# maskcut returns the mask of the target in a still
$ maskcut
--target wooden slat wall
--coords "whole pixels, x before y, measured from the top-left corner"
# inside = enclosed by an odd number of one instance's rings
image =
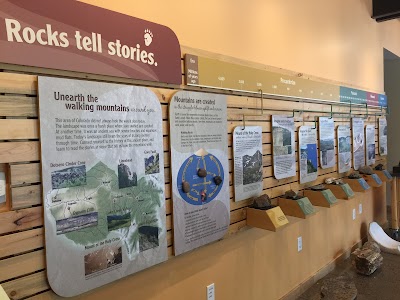
[[[57,298],[47,284],[45,265],[43,215],[41,181],[39,128],[37,90],[37,75],[18,74],[4,71],[0,73],[0,164],[6,164],[9,175],[10,194],[8,211],[0,212],[0,283],[12,299],[34,298],[47,299]],[[279,180],[273,179],[271,140],[271,114],[292,114],[294,110],[322,110],[330,113],[331,105],[264,99],[264,116],[246,117],[246,125],[260,125],[263,129],[263,180],[264,192],[273,198],[283,194],[288,189],[300,190],[311,184],[298,184],[298,172],[295,177]],[[242,126],[243,114],[260,112],[260,99],[239,93],[234,95],[226,91],[218,91],[228,94],[228,118],[227,123],[229,150],[231,222],[227,236],[236,233],[246,227],[245,207],[250,204],[250,200],[234,202],[233,196],[232,175],[233,166],[232,157],[232,132],[235,126]],[[173,254],[172,218],[171,213],[170,163],[168,129],[168,104],[172,94],[177,90],[162,88],[152,88],[162,103],[163,119],[166,200],[168,251],[170,258]],[[295,112],[296,130],[303,124],[313,126],[315,113],[300,113]],[[327,177],[342,177],[346,174],[337,174],[337,167],[318,171],[318,178],[312,185],[322,183]],[[364,123],[376,126],[376,144],[378,131],[375,117],[369,117]],[[335,125],[350,124],[350,119],[335,118]],[[335,106],[333,111],[348,112],[348,108],[344,106]],[[377,163],[385,162],[385,158],[377,156]],[[379,110],[369,109],[370,114]],[[198,87],[191,90],[203,90]]]

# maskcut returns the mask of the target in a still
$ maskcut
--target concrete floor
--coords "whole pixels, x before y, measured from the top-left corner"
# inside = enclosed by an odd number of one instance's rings
[[[298,298],[298,300],[316,300],[323,299],[320,292],[323,281],[330,278],[347,273],[351,277],[355,284],[358,291],[357,300],[400,300],[400,256],[384,253],[382,253],[383,257],[383,263],[382,267],[369,276],[361,275],[355,272],[351,264],[350,258],[346,260],[337,266],[336,269],[315,284]]]
[[[301,300],[318,300],[323,299],[320,292],[324,280],[341,275],[348,274],[352,279],[358,291],[357,300],[400,300],[400,255],[395,255],[382,252],[383,259],[383,263],[382,267],[369,276],[357,274],[351,264],[351,259],[349,258],[337,265],[335,270],[320,280],[299,297],[296,299]],[[390,207],[388,207],[388,214],[389,220],[391,215]],[[337,300],[335,299],[328,299],[331,300]]]

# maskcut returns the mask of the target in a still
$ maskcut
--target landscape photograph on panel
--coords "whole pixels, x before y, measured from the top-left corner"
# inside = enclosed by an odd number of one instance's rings
[[[294,135],[295,129],[294,122],[294,118],[292,117],[281,115],[273,115],[272,119],[273,155],[273,163],[274,177],[277,179],[281,179],[291,177],[296,175],[295,140]]]
[[[50,285],[57,294],[64,296],[75,296],[167,260],[167,255],[164,165],[161,104],[156,96],[149,88],[57,78],[39,77],[39,105],[42,154],[43,194],[46,242],[47,273]]]
[[[230,221],[229,175],[227,129],[227,96],[193,92],[179,91],[173,95],[169,106],[172,186],[174,235],[174,245],[175,255],[179,255],[222,238],[228,229]]]
[[[262,193],[263,187],[262,140],[262,126],[239,126],[234,129],[233,136],[234,169],[234,181],[235,201],[239,201],[258,196]]]

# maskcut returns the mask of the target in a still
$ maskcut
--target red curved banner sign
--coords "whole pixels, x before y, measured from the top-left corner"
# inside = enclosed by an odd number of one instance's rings
[[[181,55],[179,42],[174,32],[167,27],[154,23],[104,9],[76,1],[66,0],[37,0],[33,1],[25,0],[0,1],[0,62],[14,64],[89,73],[175,84],[181,84]]]

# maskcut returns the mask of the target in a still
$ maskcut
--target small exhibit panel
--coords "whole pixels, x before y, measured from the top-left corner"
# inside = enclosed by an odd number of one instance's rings
[[[263,187],[262,142],[262,126],[238,126],[234,128],[233,137],[234,169],[234,181],[235,201],[239,201],[260,195],[262,193]]]
[[[388,131],[387,123],[387,119],[385,118],[379,118],[378,131],[379,129],[379,153],[381,156],[386,155],[387,155],[388,151],[387,136],[388,134],[387,129]]]
[[[300,184],[315,181],[318,176],[318,168],[317,145],[317,138],[316,129],[309,126],[301,126],[299,129],[299,162]]]
[[[296,175],[295,141],[294,133],[295,131],[294,118],[286,116],[278,115],[272,115],[272,136],[273,140],[272,142],[273,148],[272,152],[273,156],[273,165],[274,177],[277,179],[281,179],[291,177]]]
[[[366,148],[365,146],[366,154],[366,165],[373,165],[375,162],[375,126],[373,125],[366,125],[365,128],[365,138]]]
[[[161,105],[155,94],[147,88],[113,84],[44,77],[39,77],[39,101],[41,144],[42,152],[43,196],[46,240],[47,275],[52,289],[61,296],[74,296],[165,261],[167,256],[166,222],[164,188],[164,166]]]
[[[322,169],[330,168],[335,166],[336,162],[335,149],[335,123],[333,118],[323,117],[319,117],[319,143],[320,149],[319,153],[320,157],[320,164]]]
[[[227,96],[211,94],[179,91],[173,95],[169,106],[170,124],[170,130],[172,186],[174,236],[175,256],[222,238],[228,229],[230,221],[229,173],[228,156],[227,128],[226,124],[227,116]]]
[[[344,173],[350,171],[352,164],[352,158],[351,147],[352,143],[350,126],[344,125],[340,125],[337,127],[337,131],[338,157],[338,172],[340,173]]]
[[[364,125],[364,120],[361,118],[352,118],[352,132],[353,148],[352,153],[353,151],[353,159],[354,169],[357,170],[361,167],[365,165],[365,146]]]

